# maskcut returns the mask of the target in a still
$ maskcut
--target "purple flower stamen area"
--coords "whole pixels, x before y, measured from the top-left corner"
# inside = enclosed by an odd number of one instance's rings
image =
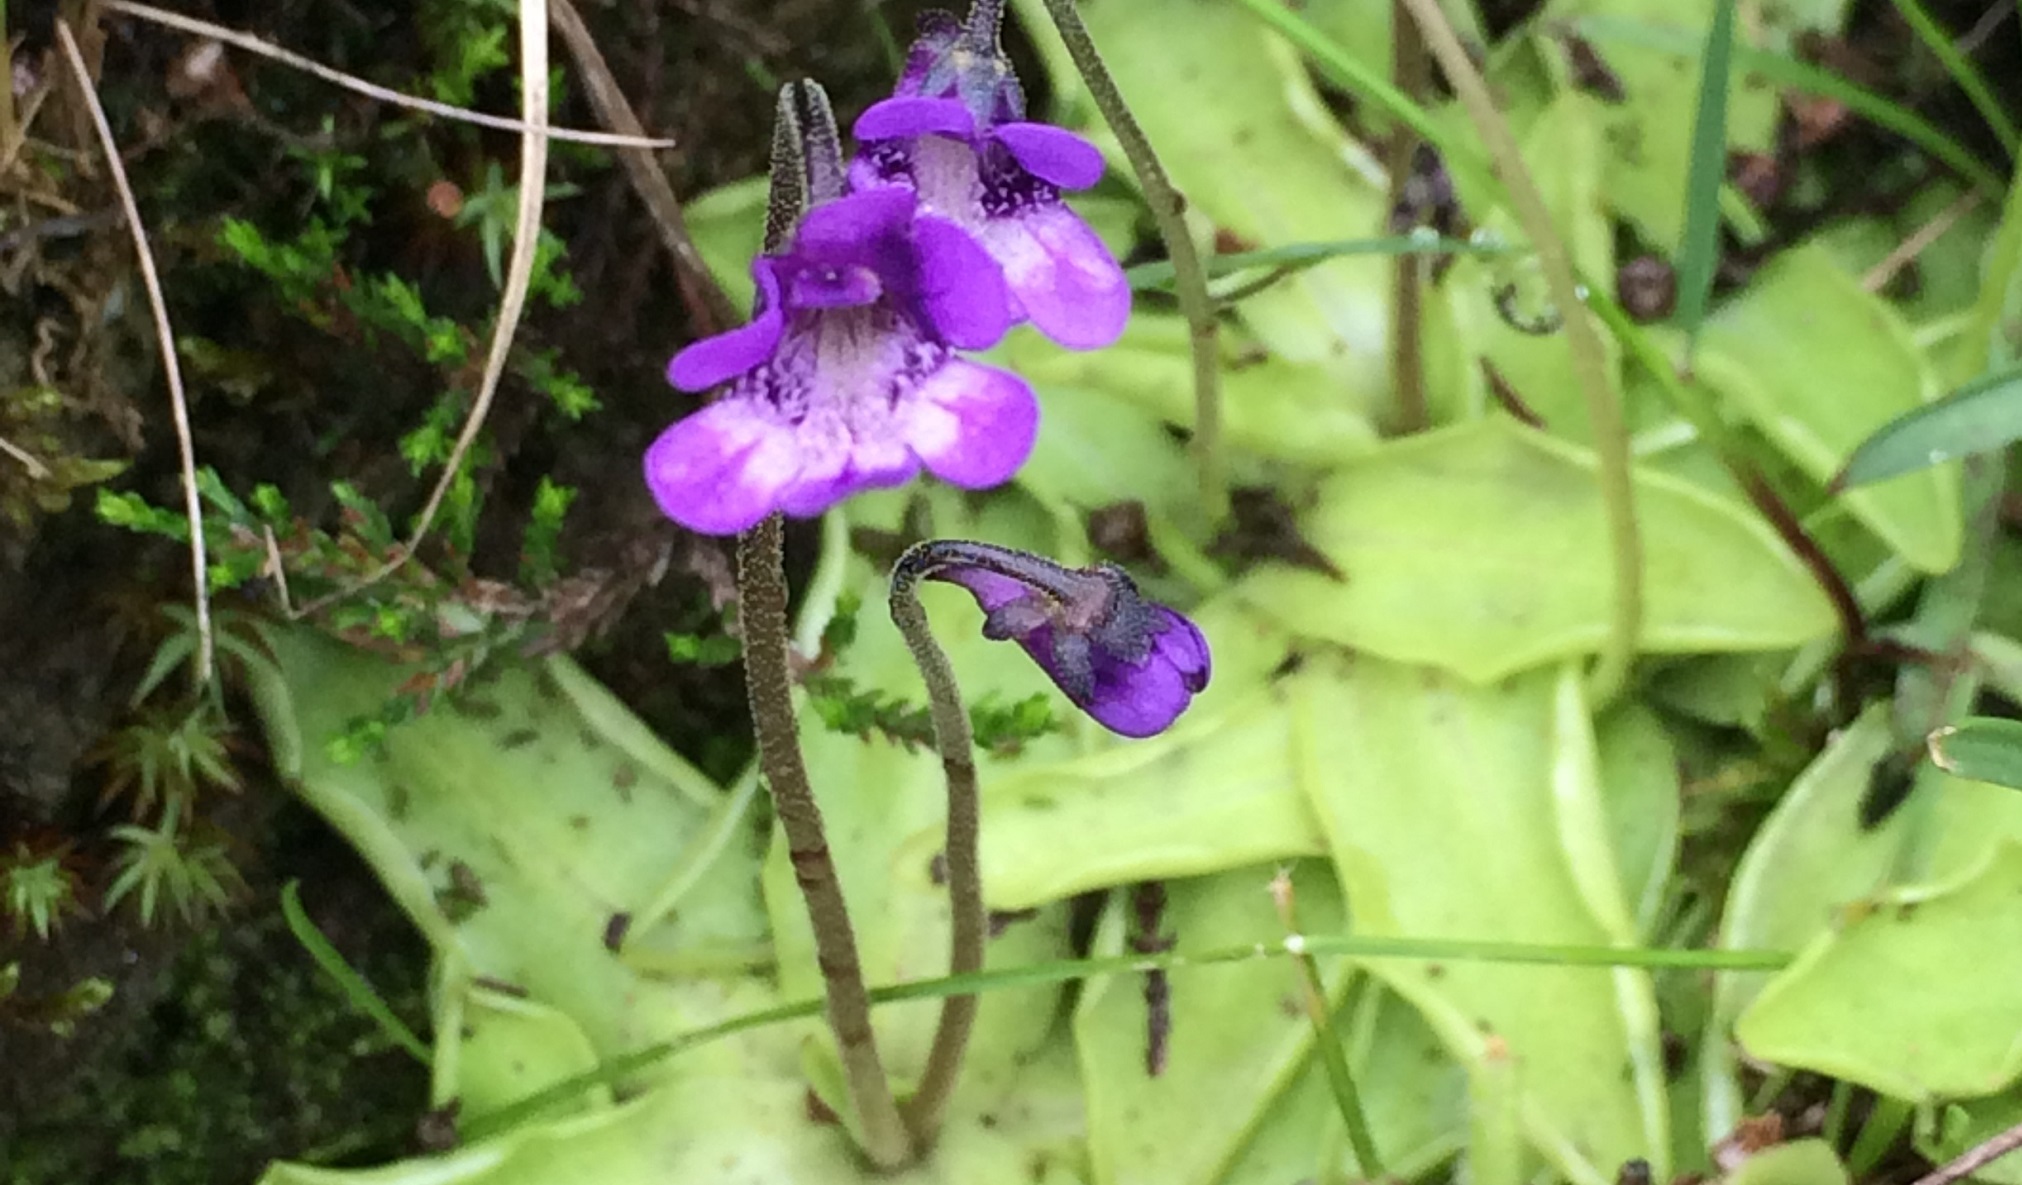
[[[905,189],[883,188],[827,201],[808,212],[784,249],[753,262],[757,296],[752,322],[695,343],[673,357],[668,381],[686,391],[725,387],[718,400],[667,428],[645,454],[646,480],[665,514],[690,529],[707,534],[737,534],[774,512],[812,517],[859,490],[904,484],[922,469],[963,488],[985,488],[1007,481],[1028,456],[1036,436],[1038,409],[1032,391],[1017,375],[959,357],[958,352],[994,346],[1013,321],[1002,272],[967,232],[945,219],[920,210],[915,195]]]
[[[1212,664],[1206,638],[1185,615],[1144,598],[1124,570],[1108,564],[1073,570],[1030,553],[969,541],[937,540],[916,546],[903,557],[892,575],[895,586],[928,579],[956,584],[971,593],[985,614],[984,635],[993,640],[1015,640],[1074,704],[1112,732],[1131,738],[1151,737],[1169,727],[1208,683]]]
[[[1093,349],[1111,344],[1120,336],[1130,313],[1131,293],[1119,263],[1094,231],[1062,200],[1061,191],[1086,188],[1099,180],[1105,167],[1098,149],[1079,136],[1051,125],[980,114],[961,98],[904,93],[872,105],[857,120],[853,132],[863,148],[850,170],[851,187],[863,192],[899,186],[916,192],[923,213],[945,218],[969,232],[1001,267],[1014,304],[1013,313],[1068,349]],[[997,116],[1023,104],[996,103]]]

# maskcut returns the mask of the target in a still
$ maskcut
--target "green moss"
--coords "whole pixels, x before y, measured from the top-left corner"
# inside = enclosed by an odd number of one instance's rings
[[[270,1160],[281,1156],[333,1163],[384,1159],[406,1149],[415,1118],[426,1108],[427,1070],[389,1044],[373,1023],[356,1013],[295,943],[276,911],[256,918],[235,918],[194,938],[175,966],[167,993],[106,1055],[54,1097],[45,1113],[29,1119],[0,1163],[0,1179],[8,1185],[74,1185],[115,1181],[125,1185],[231,1185],[254,1180]],[[360,966],[397,1011],[414,1023],[423,1019],[427,953],[417,938],[378,943]],[[373,922],[381,929],[401,927],[391,912]]]

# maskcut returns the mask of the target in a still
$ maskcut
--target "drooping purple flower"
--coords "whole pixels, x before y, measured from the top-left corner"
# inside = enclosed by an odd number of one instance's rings
[[[672,358],[667,375],[674,387],[698,392],[729,384],[718,400],[667,428],[646,452],[647,483],[667,516],[698,533],[729,534],[747,529],[774,511],[811,517],[858,490],[904,484],[923,467],[947,482],[971,489],[1007,481],[1030,452],[1037,430],[1037,404],[1029,387],[1015,374],[964,359],[955,351],[993,346],[1012,322],[1001,271],[962,228],[920,210],[910,190],[885,188],[830,200],[809,210],[783,248],[753,261],[758,294],[751,323],[695,343]]]
[[[850,171],[851,186],[861,191],[899,185],[917,192],[923,211],[950,219],[972,234],[1001,266],[1015,303],[1014,313],[1063,346],[1082,350],[1114,343],[1127,321],[1132,296],[1119,264],[1099,237],[1061,198],[1061,191],[1091,187],[1103,174],[1103,160],[1093,145],[1066,130],[1024,119],[1024,96],[996,41],[1001,4],[979,4],[966,28],[944,13],[926,16],[894,97],[870,106],[853,126],[861,150]]]
[[[1170,726],[1209,681],[1211,662],[1207,641],[1195,625],[1180,613],[1144,598],[1124,570],[1108,563],[1075,570],[1024,552],[974,542],[937,540],[915,546],[901,558],[894,572],[894,584],[923,579],[957,584],[972,594],[985,614],[984,635],[993,640],[1015,640],[1074,704],[1113,732],[1132,738],[1153,736]]]

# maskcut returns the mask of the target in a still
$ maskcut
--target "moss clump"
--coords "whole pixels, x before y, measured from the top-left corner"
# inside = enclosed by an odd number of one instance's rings
[[[7,1185],[228,1185],[255,1180],[270,1160],[284,1157],[336,1164],[382,1160],[407,1148],[415,1119],[426,1108],[427,1070],[389,1043],[314,966],[276,912],[228,921],[197,934],[175,964],[166,993],[119,1041],[25,1122],[0,1158],[0,1180]],[[388,943],[382,935],[405,930],[394,916],[370,918],[375,946],[359,967],[411,1024],[425,1016],[426,951],[417,938]]]

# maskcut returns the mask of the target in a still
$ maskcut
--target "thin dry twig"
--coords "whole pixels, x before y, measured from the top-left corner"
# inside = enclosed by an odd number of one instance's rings
[[[185,508],[190,530],[190,547],[199,642],[197,668],[199,686],[209,682],[213,667],[213,639],[207,580],[207,561],[192,435],[176,345],[160,280],[139,210],[107,118],[78,44],[67,22],[58,17],[55,30],[98,137],[133,240],[163,360],[178,441]]]
[[[46,100],[49,90],[48,85],[38,85],[27,97],[25,102],[17,112],[17,120],[11,129],[4,145],[0,145],[0,176],[10,172],[20,153],[29,141],[29,133]]]
[[[1976,1172],[1987,1165],[2022,1148],[2022,1124],[2018,1124],[1990,1138],[1958,1157],[1916,1181],[1912,1185],[1947,1185]]]
[[[50,476],[51,472],[48,467],[31,453],[0,435],[0,453],[4,453],[19,462],[35,480],[43,480]]]
[[[296,68],[344,88],[384,102],[490,128],[526,134],[534,124],[531,117],[521,120],[478,112],[402,93],[342,72],[248,34],[206,21],[129,0],[100,0],[104,8],[197,35],[209,37]],[[673,146],[673,140],[581,130],[547,127],[542,109],[541,134],[549,139],[632,148],[663,148]]]
[[[295,617],[284,564],[273,527],[268,525],[263,527],[263,533],[268,565],[263,569],[262,574],[271,576],[276,582],[278,600],[284,614],[291,618]]]
[[[618,156],[638,197],[645,204],[674,263],[677,279],[698,337],[733,327],[740,319],[737,310],[712,275],[690,235],[677,195],[650,150],[629,147]],[[574,58],[592,105],[602,123],[624,135],[644,140],[645,129],[615,79],[587,27],[569,0],[549,0],[550,16]]]
[[[1861,279],[1862,287],[1870,292],[1877,292],[1889,283],[1900,270],[1912,261],[1947,231],[1979,202],[1980,196],[1976,192],[1968,191],[1936,214],[1866,272]]]
[[[519,0],[523,124],[518,200],[512,252],[508,263],[499,310],[476,397],[443,470],[408,539],[391,558],[360,581],[302,606],[294,616],[308,616],[373,584],[402,567],[416,553],[450,491],[491,408],[529,291],[541,227],[548,148],[545,123],[549,100],[548,77],[548,13],[544,0]]]

